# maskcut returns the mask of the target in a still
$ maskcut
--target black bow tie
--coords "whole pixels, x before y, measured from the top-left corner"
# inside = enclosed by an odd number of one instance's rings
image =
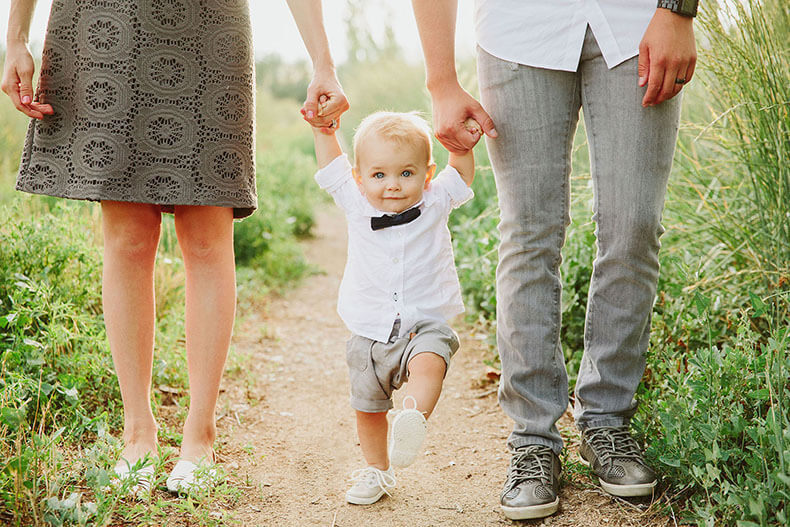
[[[420,207],[413,207],[401,213],[392,215],[385,215],[377,217],[371,217],[371,227],[373,231],[392,226],[405,224],[414,220],[420,216],[421,212]]]

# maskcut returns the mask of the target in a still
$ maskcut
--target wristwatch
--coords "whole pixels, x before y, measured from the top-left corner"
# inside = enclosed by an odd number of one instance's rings
[[[688,17],[696,17],[698,5],[698,0],[658,0],[657,7],[667,9],[677,14]]]

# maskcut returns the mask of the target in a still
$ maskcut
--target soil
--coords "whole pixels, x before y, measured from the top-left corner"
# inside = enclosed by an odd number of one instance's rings
[[[415,526],[545,525],[560,526],[677,526],[663,495],[653,503],[617,500],[602,492],[577,461],[578,436],[567,414],[560,423],[568,445],[560,509],[554,516],[541,520],[511,522],[500,512],[498,500],[509,460],[505,444],[512,423],[498,407],[495,382],[483,360],[491,355],[484,335],[458,321],[455,326],[461,338],[461,347],[449,369],[441,399],[430,421],[423,454],[413,465],[396,473],[398,487],[373,506],[354,506],[343,501],[350,471],[365,466],[356,437],[354,414],[349,405],[345,348],[348,332],[336,312],[336,297],[346,257],[346,231],[344,217],[333,207],[319,217],[316,236],[303,244],[308,260],[321,269],[296,288],[242,314],[219,408],[219,458],[229,475],[229,483],[244,490],[233,510],[242,526]],[[396,408],[402,395],[395,394]]]

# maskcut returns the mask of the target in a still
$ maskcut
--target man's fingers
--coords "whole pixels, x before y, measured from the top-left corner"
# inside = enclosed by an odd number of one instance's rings
[[[677,95],[683,88],[688,79],[687,78],[687,74],[688,66],[684,64],[679,67],[675,74],[675,78],[673,80],[673,88],[671,96],[666,98],[668,99],[673,97]],[[684,82],[677,82],[682,81]]]
[[[656,104],[660,92],[664,81],[665,72],[664,67],[656,64],[652,64],[648,75],[647,88],[645,95],[642,102],[643,106],[650,106]]]
[[[472,117],[482,128],[482,132],[492,138],[496,138],[498,135],[493,121],[486,111],[481,107],[472,113]]]
[[[640,43],[638,59],[638,86],[642,87],[646,85],[649,77],[650,59],[648,46]]]
[[[666,70],[662,84],[662,86],[655,104],[660,104],[672,98],[679,91],[678,88],[683,86],[677,83],[677,80],[681,80],[679,71],[676,66]]]
[[[437,134],[436,137],[445,148],[452,153],[461,155],[471,150],[478,141],[481,135],[471,133],[464,128],[462,133],[444,134]]]

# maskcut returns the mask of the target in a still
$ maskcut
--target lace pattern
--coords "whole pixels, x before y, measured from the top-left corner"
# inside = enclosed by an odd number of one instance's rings
[[[158,204],[171,211],[173,205],[209,205],[233,207],[235,218],[250,215],[257,206],[254,164],[254,76],[250,26],[247,0],[54,0],[52,7],[42,59],[37,97],[54,107],[55,115],[30,121],[17,180],[17,190],[60,197],[95,200],[107,199]]]

